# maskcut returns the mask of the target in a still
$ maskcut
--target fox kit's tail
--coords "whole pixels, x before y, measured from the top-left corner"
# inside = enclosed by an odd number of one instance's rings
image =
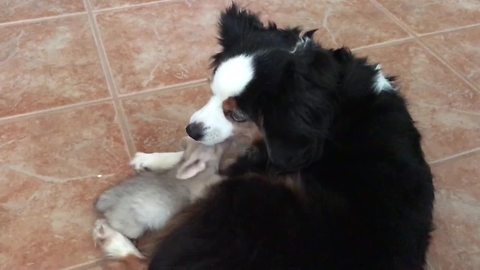
[[[112,194],[108,191],[100,195],[95,204],[95,209],[96,207],[97,211],[102,212],[102,213],[111,208],[116,202],[116,196],[112,196]]]

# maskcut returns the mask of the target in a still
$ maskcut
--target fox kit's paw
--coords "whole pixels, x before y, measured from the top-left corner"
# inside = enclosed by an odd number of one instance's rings
[[[143,259],[144,257],[138,250],[130,240],[109,226],[107,221],[104,219],[98,219],[95,223],[92,235],[96,245],[100,246],[106,256],[111,258],[118,259],[124,258],[130,255]]]
[[[134,157],[131,161],[130,164],[135,170],[139,172],[146,171],[158,171],[170,169],[177,165],[180,161],[183,155],[183,152],[176,152],[154,153],[149,153],[137,152]]]

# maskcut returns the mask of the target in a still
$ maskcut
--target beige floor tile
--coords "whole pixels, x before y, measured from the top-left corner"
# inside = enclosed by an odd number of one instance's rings
[[[27,24],[0,27],[0,84],[0,117],[8,116],[52,108],[102,98],[109,96],[108,91],[86,15],[72,17]]]

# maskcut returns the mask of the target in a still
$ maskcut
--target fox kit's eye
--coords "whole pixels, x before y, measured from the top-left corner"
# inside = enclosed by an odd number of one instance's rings
[[[243,113],[243,112],[239,110],[236,110],[231,112],[231,117],[233,121],[238,122],[244,122],[248,119],[247,115]]]

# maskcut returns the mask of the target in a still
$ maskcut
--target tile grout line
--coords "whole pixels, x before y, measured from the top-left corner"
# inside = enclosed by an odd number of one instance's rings
[[[41,17],[28,19],[15,20],[15,21],[2,22],[0,23],[0,27],[15,25],[41,22],[55,20],[57,19],[68,18],[83,15],[87,15],[87,11],[81,11],[79,12],[75,12],[63,14],[48,16]]]
[[[13,122],[32,118],[45,116],[65,111],[78,109],[92,106],[107,102],[114,102],[114,98],[110,97],[103,98],[75,103],[68,104],[54,107],[46,109],[42,109],[24,113],[0,117],[0,124],[9,123]],[[160,93],[164,91],[175,90],[180,90],[192,88],[201,86],[208,85],[208,79],[198,79],[200,80],[189,81],[184,83],[178,84],[170,85],[163,87],[149,89],[120,95],[118,97],[119,100],[127,100],[152,94]]]
[[[420,38],[438,35],[450,33],[459,32],[463,30],[467,30],[473,28],[480,27],[480,23],[474,23],[476,24],[471,24],[457,27],[440,30],[426,33],[418,34],[417,36]]]
[[[136,148],[134,144],[133,138],[130,132],[129,124],[122,106],[117,94],[115,81],[114,81],[113,77],[104,45],[102,41],[99,29],[97,24],[95,15],[93,13],[91,8],[91,4],[89,0],[83,0],[88,15],[88,19],[94,40],[97,51],[107,84],[109,91],[113,101],[115,111],[121,131],[123,139],[125,143],[127,153],[130,159],[133,157]]]
[[[136,92],[121,94],[118,97],[118,99],[123,100],[125,100],[152,94],[159,93],[166,91],[175,90],[181,90],[188,89],[205,85],[208,85],[208,79],[204,78],[204,79],[195,80],[182,83],[175,84],[161,87],[148,89]]]
[[[10,123],[12,122],[38,117],[54,114],[61,112],[97,105],[99,104],[114,101],[109,97],[103,98],[94,100],[86,101],[55,107],[47,109],[32,111],[34,112],[30,112],[3,117],[0,117],[0,124]]]
[[[409,36],[401,38],[390,40],[385,41],[377,43],[365,45],[357,47],[351,49],[353,52],[365,49],[380,48],[396,45],[404,43],[411,41],[415,41],[419,38],[427,37],[432,36],[439,35],[447,33],[452,33],[463,30],[478,27],[480,27],[480,22],[479,24],[475,24],[442,30],[423,34],[414,34],[407,31],[403,27],[399,26],[402,30],[406,31]],[[397,25],[399,23],[395,22]]]
[[[466,78],[461,74],[445,60],[433,50],[423,42],[422,37],[427,36],[425,35],[418,34],[413,30],[404,22],[386,8],[376,0],[369,0],[388,17],[396,23],[400,27],[412,35],[417,44],[418,44],[436,59],[439,61],[452,72],[461,80],[473,89],[478,92],[480,92],[480,89],[476,85]],[[476,25],[472,26],[473,27]]]
[[[92,9],[92,12],[99,14],[112,11],[120,11],[127,10],[131,8],[136,8],[150,6],[162,4],[175,3],[179,3],[186,2],[187,4],[192,0],[157,0],[155,1],[147,2],[143,3],[133,4],[123,6],[119,6],[109,7],[97,9]]]
[[[420,102],[415,102],[411,101],[413,102],[409,102],[409,104],[425,107],[433,109],[444,109],[452,112],[470,115],[473,116],[480,116],[480,112],[469,111],[461,110],[453,108],[447,108],[440,106],[426,103]]]
[[[426,44],[425,42],[418,38],[416,41],[422,47],[433,56],[440,62],[445,66],[460,79],[469,86],[475,91],[480,92],[480,88],[478,87],[467,78],[466,78],[459,72],[437,53],[427,45]]]
[[[377,43],[366,45],[361,46],[357,47],[351,49],[352,52],[358,51],[366,49],[379,48],[387,47],[389,46],[401,44],[407,42],[415,40],[413,36],[409,36],[403,38],[395,39]]]
[[[91,269],[91,267],[93,267],[101,265],[104,260],[103,258],[99,258],[90,261],[86,261],[86,262],[73,265],[61,268],[61,270],[84,270]]]
[[[40,22],[72,17],[82,15],[88,15],[88,12],[86,8],[84,11],[80,11],[54,15],[48,16],[43,16],[35,18],[22,19],[2,22],[0,22],[0,27],[7,26],[22,24]],[[176,3],[186,2],[188,3],[192,0],[157,0],[154,1],[143,3],[128,5],[126,6],[110,7],[96,10],[92,9],[92,12],[97,13],[102,13],[111,11],[124,10],[131,8],[141,7],[159,4]]]
[[[398,17],[376,0],[369,0],[375,6],[394,22],[401,28],[408,33],[412,38],[417,39],[429,36],[439,35],[452,32],[460,31],[471,28],[480,27],[480,23],[469,24],[435,31],[424,33],[418,33],[408,26],[408,24]]]
[[[480,153],[480,147],[476,147],[478,148],[469,149],[469,150],[458,153],[442,158],[428,162],[431,166],[437,166],[443,164],[447,162],[456,160],[473,155]]]
[[[103,98],[75,103],[58,106],[46,109],[42,109],[24,113],[0,117],[0,124],[10,123],[12,122],[19,121],[36,117],[40,117],[58,113],[66,111],[84,108],[108,102],[115,102],[111,96]],[[184,83],[166,86],[167,87],[154,88],[131,93],[123,94],[118,97],[119,100],[127,100],[152,94],[160,93],[164,91],[175,90],[180,90],[192,88],[207,85],[208,79],[199,79],[201,80],[189,81]]]
[[[415,32],[405,23],[400,19],[397,17],[381,4],[375,0],[370,0],[371,3],[378,9],[388,18],[394,22],[398,26],[405,31],[411,36],[415,39],[417,36]]]

